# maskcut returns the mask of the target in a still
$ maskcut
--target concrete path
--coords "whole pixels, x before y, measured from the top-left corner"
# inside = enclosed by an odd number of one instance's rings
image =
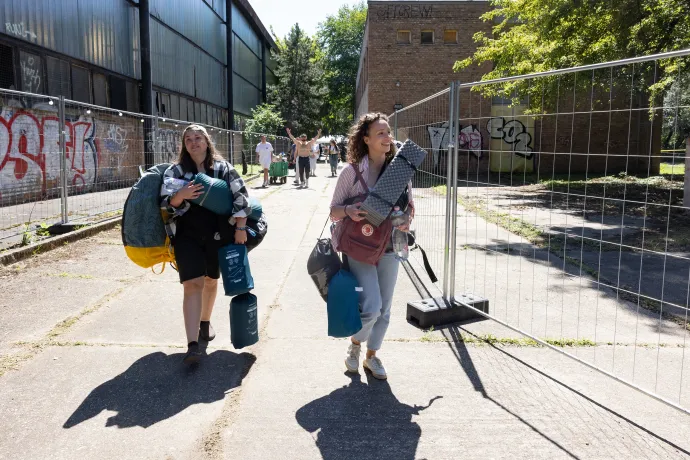
[[[325,305],[305,272],[306,259],[324,224],[335,179],[318,176],[310,181],[310,190],[296,190],[291,184],[250,191],[261,198],[271,226],[265,242],[250,255],[260,305],[261,339],[257,346],[235,351],[229,341],[228,298],[218,297],[212,320],[218,334],[197,370],[183,368],[184,334],[180,304],[182,290],[172,269],[155,276],[126,260],[117,229],[1,269],[0,298],[0,459],[230,459],[275,458],[296,459],[619,458],[690,458],[689,417],[545,348],[504,344],[489,345],[473,337],[490,333],[498,337],[520,337],[487,320],[425,333],[405,322],[405,302],[420,297],[404,270],[400,271],[391,325],[380,355],[390,375],[387,382],[345,373],[343,361],[347,340],[327,338]],[[636,353],[642,381],[655,377],[645,369],[646,347],[622,346],[616,350],[616,363],[627,369]],[[487,295],[500,315],[500,298],[515,297],[496,271],[495,291]],[[610,361],[613,347],[602,345],[568,350]],[[690,399],[686,362],[681,398]],[[682,370],[680,366],[665,378],[679,380]],[[668,350],[682,357],[686,348],[676,347]]]

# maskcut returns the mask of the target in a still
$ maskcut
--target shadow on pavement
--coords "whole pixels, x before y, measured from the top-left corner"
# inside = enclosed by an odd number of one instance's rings
[[[347,459],[389,459],[410,460],[414,459],[422,430],[417,423],[412,422],[412,416],[430,407],[434,400],[442,397],[436,396],[425,406],[409,406],[398,401],[387,381],[378,381],[367,372],[367,383],[362,383],[360,374],[346,374],[352,379],[351,383],[307,404],[297,411],[296,419],[302,428],[313,434],[318,432],[316,443],[324,460]]]
[[[498,346],[489,343],[489,347],[505,358],[502,364],[498,358],[494,364],[506,370],[502,385],[513,388],[520,385],[531,385],[543,388],[532,388],[535,394],[546,395],[549,391],[535,379],[528,379],[525,372],[511,377],[511,370],[507,363],[511,362],[517,366],[530,371],[561,387],[568,393],[595,406],[600,411],[588,411],[583,407],[572,406],[570,402],[563,400],[550,401],[547,397],[540,398],[544,413],[556,411],[548,404],[558,404],[567,415],[561,414],[564,427],[567,431],[567,436],[572,437],[581,427],[575,420],[583,417],[581,412],[585,412],[584,423],[589,431],[600,430],[599,426],[606,426],[604,436],[626,439],[631,443],[639,442],[648,447],[649,441],[635,441],[638,430],[654,438],[659,445],[663,445],[686,455],[690,455],[688,451],[617,412],[596,401],[577,390],[531,365]],[[461,336],[461,331],[474,336],[472,332],[458,326],[449,326],[442,329],[443,334],[449,341],[449,346],[475,389],[484,397],[521,422],[555,446],[570,458],[579,458],[556,440],[520,415],[520,403],[512,410],[507,406],[516,404],[513,396],[503,396],[500,388],[494,389],[495,397],[491,396],[481,381],[468,350]],[[505,405],[500,402],[501,398],[506,400]],[[575,407],[571,412],[567,407]]]
[[[146,428],[175,415],[194,404],[207,404],[224,399],[227,391],[239,386],[256,359],[253,354],[245,353],[238,354],[223,350],[218,350],[204,356],[199,366],[187,367],[182,364],[183,353],[168,354],[160,352],[151,353],[137,360],[124,372],[94,389],[79,406],[64,424],[62,428],[71,428],[96,416],[104,410],[114,411],[118,413],[108,418],[106,425],[124,428],[138,426]]]

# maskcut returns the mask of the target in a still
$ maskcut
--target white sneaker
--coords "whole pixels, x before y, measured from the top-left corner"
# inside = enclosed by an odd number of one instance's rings
[[[348,355],[345,360],[345,364],[348,371],[354,373],[359,373],[358,366],[359,368],[359,360],[361,348],[361,345],[357,345],[351,342],[348,348]]]
[[[305,188],[309,188],[309,183],[308,178],[305,183]]]
[[[370,370],[373,376],[377,379],[383,380],[387,379],[387,375],[385,369],[382,364],[381,360],[378,357],[374,356],[373,357],[365,359],[363,363],[363,367]]]

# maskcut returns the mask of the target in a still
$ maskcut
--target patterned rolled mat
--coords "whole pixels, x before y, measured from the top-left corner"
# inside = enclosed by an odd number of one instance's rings
[[[361,208],[368,212],[367,220],[377,227],[388,217],[394,205],[426,156],[427,152],[412,141],[408,139],[399,150],[363,203]]]

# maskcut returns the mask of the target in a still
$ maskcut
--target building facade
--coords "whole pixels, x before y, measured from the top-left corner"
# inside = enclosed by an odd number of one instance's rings
[[[133,112],[141,112],[141,55],[138,0],[29,0],[6,2],[0,10],[0,87],[67,98]],[[150,0],[150,51],[154,114],[181,120],[190,120],[230,129],[230,119],[235,118],[234,128],[241,128],[251,109],[265,100],[266,86],[275,80],[271,51],[276,45],[247,0]]]
[[[452,81],[477,82],[492,68],[490,62],[454,73],[454,63],[472,56],[478,47],[472,37],[479,31],[491,35],[492,24],[479,18],[491,8],[490,2],[471,0],[368,0],[368,12],[357,77],[355,101],[355,116],[369,112],[396,113],[391,122],[399,140],[409,138],[430,151],[425,168],[444,166],[448,136],[448,95],[407,108],[447,88]],[[589,101],[592,96],[588,93],[576,98],[561,97],[561,107],[547,117],[525,116],[526,104],[521,105],[499,98],[483,98],[475,91],[463,90],[460,95],[459,169],[487,172],[534,171],[551,174],[595,172],[602,173],[658,171],[658,155],[660,147],[660,125],[645,118],[644,96],[630,110],[629,91],[623,91],[614,103],[611,117],[606,113],[590,114],[574,102]],[[606,94],[599,95],[606,100],[610,95]]]

